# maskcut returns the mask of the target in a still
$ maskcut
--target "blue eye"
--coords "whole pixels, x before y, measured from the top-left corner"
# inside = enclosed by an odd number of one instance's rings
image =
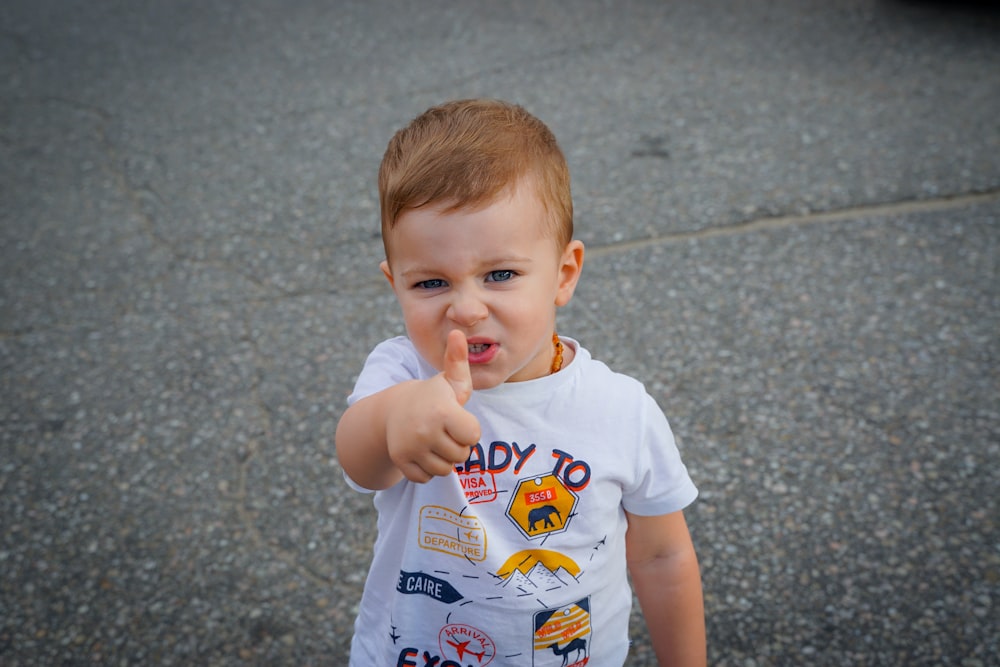
[[[446,285],[445,281],[438,279],[431,279],[416,283],[415,287],[419,289],[423,289],[428,290],[438,289]]]
[[[505,282],[512,279],[516,274],[510,270],[497,270],[495,271],[491,271],[487,276],[487,282]]]

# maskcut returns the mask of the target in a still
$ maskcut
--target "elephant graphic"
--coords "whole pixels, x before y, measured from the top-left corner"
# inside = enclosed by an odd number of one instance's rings
[[[569,654],[574,652],[574,664],[581,659],[580,652],[583,658],[587,658],[587,643],[585,639],[581,638],[575,638],[563,647],[560,648],[556,642],[549,646],[556,656],[562,656],[562,667],[566,667],[569,662]]]
[[[531,532],[536,530],[536,525],[539,521],[543,521],[543,528],[555,528],[555,525],[551,518],[554,513],[557,516],[562,524],[563,519],[558,509],[552,505],[546,505],[529,510],[528,518],[529,522],[528,531]]]

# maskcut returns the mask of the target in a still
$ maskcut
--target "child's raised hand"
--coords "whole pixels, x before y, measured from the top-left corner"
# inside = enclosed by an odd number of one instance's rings
[[[389,456],[406,478],[416,482],[427,482],[434,476],[446,476],[452,472],[454,465],[467,460],[470,447],[478,442],[481,432],[478,420],[463,407],[472,394],[473,386],[468,357],[468,344],[464,334],[456,330],[449,333],[442,373],[425,381],[411,383],[405,397],[389,415],[386,432]]]

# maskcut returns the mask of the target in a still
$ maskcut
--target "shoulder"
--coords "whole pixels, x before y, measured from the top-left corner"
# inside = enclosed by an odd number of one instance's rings
[[[380,342],[370,353],[358,378],[353,392],[347,401],[350,403],[404,381],[415,379],[427,379],[437,372],[424,361],[408,338],[403,335]]]
[[[573,389],[566,394],[565,399],[576,405],[576,409],[635,425],[643,424],[650,414],[662,414],[659,406],[648,392],[644,384],[636,378],[613,370],[603,362],[593,358],[586,348],[577,345],[575,357],[571,366],[574,381],[566,384]]]
[[[574,341],[576,355],[574,359],[574,365],[579,364],[578,369],[580,380],[585,387],[597,390],[604,395],[616,395],[623,394],[630,398],[647,395],[646,389],[643,383],[634,377],[613,370],[603,362],[592,357],[588,350]]]
[[[374,347],[368,357],[368,360],[386,358],[394,360],[401,363],[415,362],[420,358],[414,346],[408,337],[404,336],[397,336],[382,341]]]

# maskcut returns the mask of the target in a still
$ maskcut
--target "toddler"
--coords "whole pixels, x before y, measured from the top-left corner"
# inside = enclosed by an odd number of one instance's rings
[[[373,492],[379,530],[355,628],[350,664],[358,667],[621,666],[626,661],[632,580],[661,665],[705,665],[704,602],[698,565],[682,510],[697,496],[662,412],[637,380],[610,371],[575,340],[555,334],[556,310],[571,300],[584,262],[584,244],[574,239],[567,163],[548,127],[519,106],[492,100],[463,100],[431,108],[397,133],[388,144],[379,172],[384,274],[400,303],[407,334],[378,344],[366,361],[336,432],[337,455],[351,487]]]

